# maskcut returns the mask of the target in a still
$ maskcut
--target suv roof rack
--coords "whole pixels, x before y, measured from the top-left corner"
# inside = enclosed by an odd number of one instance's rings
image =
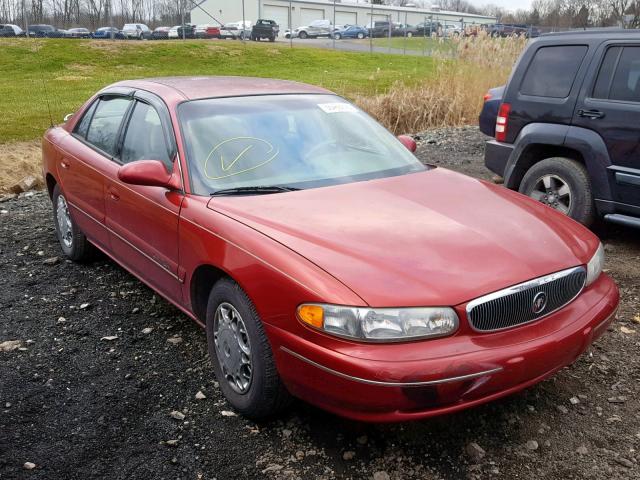
[[[615,27],[610,28],[605,28],[583,29],[575,29],[566,31],[558,32],[553,32],[545,33],[541,35],[546,37],[551,36],[578,35],[608,34],[636,34],[640,33],[640,31],[636,29],[623,29]]]

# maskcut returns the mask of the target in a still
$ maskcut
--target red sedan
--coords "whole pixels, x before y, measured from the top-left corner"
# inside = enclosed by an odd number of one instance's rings
[[[287,81],[225,77],[130,80],[103,88],[62,126],[48,129],[43,142],[44,173],[53,205],[55,225],[63,252],[74,261],[86,260],[96,246],[205,328],[214,370],[229,404],[253,419],[277,413],[295,396],[343,416],[369,421],[411,420],[451,412],[502,397],[539,382],[576,359],[612,323],[620,297],[616,285],[602,270],[603,250],[598,238],[573,220],[518,193],[433,166],[424,166],[410,151],[416,147],[410,138],[397,139],[354,105],[321,88]]]

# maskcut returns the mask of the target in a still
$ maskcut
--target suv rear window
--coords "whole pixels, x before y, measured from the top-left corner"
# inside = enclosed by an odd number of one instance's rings
[[[587,52],[588,47],[584,45],[566,45],[558,46],[542,47],[537,51],[528,68],[520,88],[520,93],[524,95],[557,98],[564,98],[568,97],[578,71]]]
[[[594,98],[598,98],[622,101],[640,102],[640,47],[636,46],[628,47],[612,47],[608,49],[603,60],[593,93]]]

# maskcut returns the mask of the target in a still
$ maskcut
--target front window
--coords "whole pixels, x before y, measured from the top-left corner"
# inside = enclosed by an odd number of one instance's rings
[[[195,194],[206,195],[223,189],[262,186],[279,186],[291,188],[313,188],[406,174],[426,170],[424,166],[390,133],[366,114],[341,98],[331,95],[268,95],[259,96],[197,100],[184,103],[179,107],[179,115],[190,169],[192,189]]]

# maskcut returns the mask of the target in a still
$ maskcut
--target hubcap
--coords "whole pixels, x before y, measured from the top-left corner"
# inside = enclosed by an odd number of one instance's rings
[[[252,378],[252,368],[250,342],[246,328],[241,316],[235,307],[229,303],[223,302],[218,307],[215,313],[213,329],[216,353],[223,375],[235,392],[243,394],[249,390]]]
[[[528,194],[532,198],[557,210],[568,215],[572,205],[572,194],[570,189],[566,182],[560,176],[549,174],[541,177],[536,183],[533,188]]]
[[[66,248],[70,249],[73,244],[73,230],[71,218],[66,200],[63,195],[59,195],[57,200],[56,209],[56,214],[59,232],[61,241]]]

